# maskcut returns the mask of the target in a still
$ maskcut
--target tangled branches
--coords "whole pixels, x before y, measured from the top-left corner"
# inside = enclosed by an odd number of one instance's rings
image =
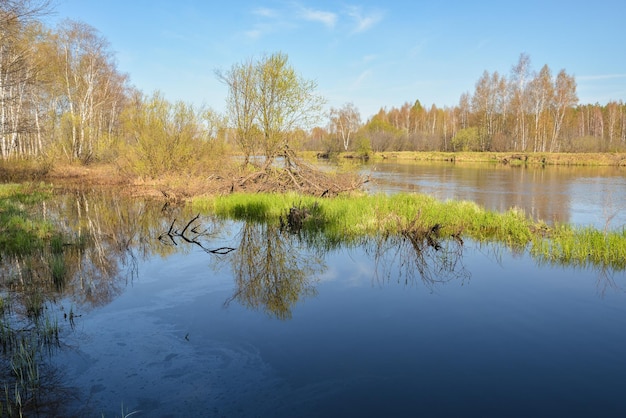
[[[267,192],[279,192],[296,191],[300,193],[321,197],[332,197],[344,193],[360,189],[367,179],[355,174],[335,174],[322,171],[298,157],[295,152],[287,147],[281,155],[283,167],[275,167],[270,160],[249,175],[234,180],[230,191]]]
[[[177,239],[179,239],[186,243],[193,244],[198,246],[208,253],[222,255],[227,254],[235,250],[235,248],[227,247],[222,247],[214,249],[211,249],[205,246],[199,239],[208,235],[207,230],[199,230],[200,225],[195,221],[198,221],[200,215],[198,214],[187,223],[184,228],[180,231],[174,228],[177,219],[173,219],[168,231],[162,234],[158,238],[159,241],[167,245],[178,245]]]

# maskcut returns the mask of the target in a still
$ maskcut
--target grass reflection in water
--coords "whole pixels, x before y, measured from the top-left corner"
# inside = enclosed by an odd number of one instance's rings
[[[549,226],[527,218],[522,212],[513,210],[502,214],[486,211],[469,202],[440,202],[430,197],[417,195],[340,197],[336,199],[317,199],[295,195],[233,195],[196,202],[192,205],[174,208],[139,200],[129,201],[107,194],[77,192],[55,197],[57,208],[45,203],[51,194],[50,189],[35,200],[32,192],[11,186],[0,193],[0,220],[3,233],[0,310],[3,377],[3,411],[9,416],[31,411],[41,411],[53,403],[49,398],[60,393],[55,371],[46,367],[46,356],[63,345],[63,337],[72,332],[74,321],[94,307],[108,305],[138,275],[138,261],[202,248],[215,266],[232,270],[234,290],[223,302],[227,306],[234,303],[281,320],[292,319],[295,308],[302,300],[318,296],[318,278],[326,272],[327,253],[344,248],[361,247],[374,262],[373,276],[381,281],[394,280],[403,284],[422,283],[429,289],[454,280],[465,282],[471,277],[463,262],[464,240],[500,244],[519,252],[528,251],[540,262],[590,266],[617,271],[624,268],[624,232],[609,232],[563,226]]]

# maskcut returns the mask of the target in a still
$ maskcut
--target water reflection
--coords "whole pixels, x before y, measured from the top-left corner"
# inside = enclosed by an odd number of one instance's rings
[[[162,205],[156,202],[118,198],[110,193],[78,191],[56,197],[57,210],[49,208],[45,211],[47,217],[63,227],[67,236],[73,236],[80,245],[70,246],[63,252],[67,258],[67,272],[61,295],[71,298],[73,303],[83,308],[90,308],[106,305],[121,293],[127,284],[137,276],[138,261],[157,254],[163,256],[170,254],[174,251],[162,246],[155,246],[152,240],[155,231],[160,230],[168,219],[168,215],[162,214]]]
[[[35,214],[57,226],[48,246],[26,253],[0,255],[0,343],[2,350],[0,361],[1,394],[0,415],[17,416],[36,414],[47,416],[60,416],[55,407],[63,405],[65,397],[72,390],[60,383],[62,372],[51,365],[50,361],[58,349],[67,348],[63,339],[73,332],[76,320],[89,310],[109,304],[124,291],[128,283],[137,277],[139,260],[144,260],[157,254],[164,255],[171,254],[172,250],[155,245],[152,239],[153,231],[160,230],[169,217],[162,213],[161,205],[146,201],[123,199],[110,193],[78,191],[59,195],[35,208]]]
[[[569,167],[565,166],[543,167],[519,167],[487,164],[420,162],[382,162],[369,164],[362,169],[371,175],[373,181],[368,184],[372,192],[382,191],[391,193],[405,191],[430,194],[442,200],[449,199],[471,200],[488,209],[503,212],[513,207],[522,208],[529,216],[551,223],[555,222],[588,225],[603,228],[619,229],[626,224],[626,177],[624,167]]]
[[[471,274],[465,267],[463,263],[463,240],[457,239],[434,240],[426,235],[404,233],[400,236],[381,236],[373,240],[365,247],[366,253],[373,257],[375,264],[375,277],[383,283],[394,281],[408,285],[422,284],[431,291],[435,290],[436,286],[455,280],[462,284],[470,279]]]
[[[229,264],[236,289],[225,305],[235,301],[250,308],[262,310],[277,318],[290,318],[292,310],[299,299],[316,295],[315,280],[326,270],[325,259],[327,253],[350,244],[325,239],[323,231],[312,233],[273,225],[247,222],[231,223],[208,216],[192,215],[188,208],[163,206],[160,202],[137,199],[125,199],[108,192],[78,191],[59,195],[54,201],[43,204],[39,209],[43,217],[61,226],[69,239],[55,254],[40,254],[26,260],[19,257],[3,255],[0,273],[3,288],[15,292],[18,298],[25,298],[35,291],[47,296],[43,299],[64,301],[83,311],[108,304],[137,276],[139,262],[156,256],[165,257],[178,252],[189,252],[195,247],[212,254],[220,268]],[[463,244],[460,238],[440,240],[434,235],[406,231],[398,236],[384,235],[365,239],[359,243],[375,261],[374,277],[387,282],[393,280],[407,284],[419,280],[429,289],[452,280],[467,281],[471,275],[463,265]],[[601,273],[608,288],[612,288],[611,272]],[[537,263],[545,264],[538,258]]]
[[[225,302],[226,306],[235,300],[247,307],[262,310],[279,319],[291,319],[293,308],[299,300],[316,295],[315,282],[317,277],[326,268],[322,257],[309,250],[297,236],[283,231],[276,225],[245,222],[235,239],[238,249],[230,258],[236,289],[233,295]]]
[[[65,329],[60,330],[61,348],[63,338],[72,332],[70,321],[76,317],[79,329],[85,317],[99,315],[95,307],[103,308],[122,294],[129,284],[142,279],[141,265],[159,258],[166,261],[174,254],[190,255],[195,249],[206,261],[203,268],[218,271],[230,280],[227,291],[219,293],[220,302],[226,306],[239,305],[253,313],[257,311],[277,320],[268,322],[289,324],[297,320],[298,305],[305,299],[318,299],[321,278],[328,273],[329,254],[351,248],[367,256],[367,276],[381,284],[398,284],[406,288],[421,284],[431,292],[453,282],[460,284],[468,283],[472,275],[465,262],[467,245],[459,238],[439,238],[435,226],[427,231],[416,231],[408,228],[401,234],[365,238],[359,243],[341,243],[325,238],[323,231],[309,232],[262,223],[224,221],[205,215],[196,216],[184,207],[164,207],[158,202],[125,199],[115,194],[81,191],[57,196],[54,202],[48,202],[39,208],[43,216],[62,225],[69,239],[53,254],[40,254],[29,259],[3,256],[0,272],[2,294],[11,293],[14,297],[18,320],[10,326],[14,328],[39,312],[51,313]],[[601,269],[598,273],[597,291],[602,297],[610,290],[622,294],[621,273]],[[158,278],[166,287],[175,288],[181,284],[165,275]],[[565,267],[552,264],[542,265],[536,259],[534,269]],[[4,355],[1,366],[10,374],[10,359]],[[494,244],[492,259],[498,260],[498,251],[504,251],[503,247]],[[56,371],[49,368],[41,380],[54,377]],[[53,274],[54,264],[62,265],[61,274]],[[197,333],[210,332],[213,327],[198,327]],[[172,257],[178,263],[188,262],[186,257]],[[145,312],[149,317],[157,307],[151,306]],[[405,299],[421,297],[412,292]],[[42,357],[38,360],[43,364],[47,358]],[[119,346],[122,356],[126,348]],[[233,251],[212,251],[226,248]],[[174,271],[182,266],[171,266]],[[137,329],[144,325],[139,321]]]

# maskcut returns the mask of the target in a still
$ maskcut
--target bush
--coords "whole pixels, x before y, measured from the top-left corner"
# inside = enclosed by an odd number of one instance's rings
[[[469,127],[471,128],[460,129],[452,139],[452,144],[454,151],[480,151],[478,128],[474,127]]]
[[[207,161],[218,161],[224,152],[224,146],[219,139],[211,137],[203,122],[204,113],[196,111],[191,105],[179,101],[173,104],[167,101],[157,92],[149,100],[142,99],[126,110],[123,116],[124,131],[128,137],[120,158],[121,166],[134,174],[154,178],[164,174],[179,173],[183,172],[192,174],[206,166]]]

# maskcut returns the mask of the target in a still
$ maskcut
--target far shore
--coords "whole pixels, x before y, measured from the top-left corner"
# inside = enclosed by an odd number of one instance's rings
[[[207,169],[206,175],[191,175],[184,173],[165,174],[156,178],[141,178],[123,173],[115,163],[71,164],[55,164],[43,167],[36,162],[20,161],[0,162],[0,182],[6,183],[37,182],[41,181],[51,183],[58,187],[72,189],[86,186],[115,187],[130,195],[160,198],[181,201],[197,196],[224,195],[231,191],[233,182],[244,173],[249,173],[249,170],[243,170],[235,164],[223,164],[220,171],[213,168]],[[626,167],[626,153],[522,153],[500,152],[377,152],[369,154],[367,159],[371,162],[381,162],[385,161],[409,164],[419,162],[434,162],[456,164],[470,163],[515,166]],[[355,153],[331,153],[330,159],[337,162],[358,161],[363,158]],[[306,151],[299,154],[306,160],[313,161],[319,159],[320,152]],[[269,192],[280,192],[280,190],[272,190],[272,185],[268,184],[262,191]]]
[[[371,161],[434,161],[464,163],[462,162],[507,164],[514,165],[539,165],[584,166],[626,166],[626,153],[554,153],[544,152],[540,153],[526,152],[450,152],[428,151],[421,152],[411,151],[394,151],[392,152],[373,152],[366,157]],[[353,152],[342,152],[333,155],[340,159],[358,159],[363,157]],[[306,152],[308,156],[316,157],[319,153]]]

